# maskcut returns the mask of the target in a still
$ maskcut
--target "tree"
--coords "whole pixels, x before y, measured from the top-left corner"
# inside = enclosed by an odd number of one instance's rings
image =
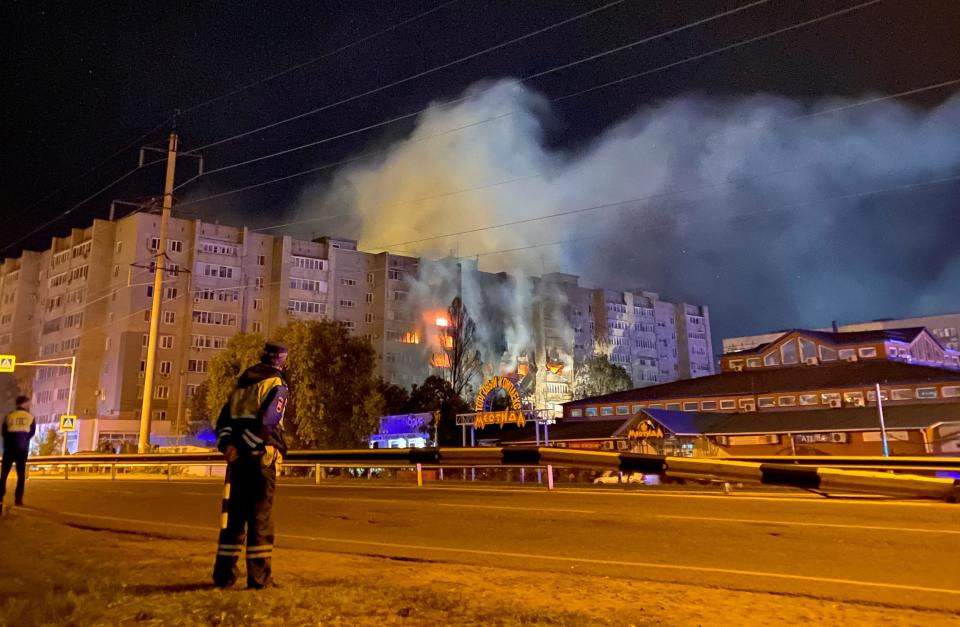
[[[224,349],[212,359],[207,379],[198,391],[192,404],[196,417],[206,416],[211,423],[215,422],[223,405],[227,402],[231,393],[235,387],[240,374],[246,369],[260,361],[265,341],[260,334],[242,332],[232,337]]]
[[[471,412],[471,406],[456,393],[449,381],[435,375],[427,378],[422,385],[414,385],[410,394],[410,409],[411,413],[430,412],[439,412],[439,421],[436,426],[438,444],[442,446],[451,445],[460,445],[462,437],[456,426],[456,414]]]
[[[481,372],[482,364],[480,352],[476,348],[476,325],[459,296],[453,300],[448,308],[447,324],[441,333],[441,343],[450,367],[444,372],[456,396],[462,396],[466,387],[474,377]]]
[[[332,322],[312,322],[295,321],[280,331],[280,340],[290,348],[286,370],[291,390],[291,395],[285,420],[301,445],[316,447],[354,447],[366,442],[368,437],[376,431],[386,402],[374,374],[376,363],[376,353],[368,340],[351,337],[342,325]]]
[[[410,394],[406,388],[390,383],[380,381],[378,387],[379,392],[384,401],[383,415],[397,415],[411,413]]]
[[[58,455],[62,452],[63,439],[64,435],[59,433],[55,427],[45,430],[43,439],[38,441],[36,448],[37,454],[42,456],[49,455]]]
[[[612,364],[606,355],[597,354],[586,360],[576,372],[574,386],[574,399],[580,399],[630,389],[633,385],[631,377],[623,367]]]

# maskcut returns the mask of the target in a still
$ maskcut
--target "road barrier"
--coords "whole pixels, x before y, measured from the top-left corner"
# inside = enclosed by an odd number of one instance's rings
[[[805,466],[824,466],[836,468],[844,468],[870,470],[926,471],[932,472],[941,471],[960,471],[960,457],[941,457],[895,456],[891,457],[877,456],[832,456],[740,456],[719,458],[724,460],[750,462],[756,463],[789,464]]]
[[[422,484],[422,468],[529,467],[546,467],[549,487],[553,487],[553,468],[558,467],[651,474],[672,478],[731,483],[753,483],[817,491],[823,493],[856,493],[892,496],[900,498],[926,498],[957,502],[960,498],[960,480],[927,477],[916,475],[841,469],[791,463],[778,463],[710,458],[675,457],[629,453],[582,451],[545,447],[504,447],[292,451],[283,459],[286,466],[316,467],[318,482],[321,469],[333,467],[374,468],[417,468],[418,484]],[[117,467],[138,466],[165,467],[168,480],[173,466],[224,464],[223,457],[218,453],[196,453],[121,455],[100,453],[69,456],[36,456],[29,459],[30,466],[62,466],[67,478],[71,467],[109,467],[115,479]],[[760,458],[780,461],[784,458]]]

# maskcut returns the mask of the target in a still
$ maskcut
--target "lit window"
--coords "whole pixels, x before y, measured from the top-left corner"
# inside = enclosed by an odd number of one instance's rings
[[[629,415],[630,411],[630,409],[628,405],[621,405],[616,407],[616,414],[619,415]]]
[[[163,385],[158,385],[155,389],[155,393],[154,397],[157,399],[165,399],[169,398],[169,386]]]
[[[771,397],[760,397],[758,400],[758,407],[763,408],[771,408],[776,406],[775,398]]]
[[[736,408],[736,402],[732,399],[725,400],[720,400],[720,410],[732,410]]]
[[[573,417],[582,417],[583,413],[582,409],[571,409],[570,412],[570,416]]]
[[[780,357],[779,353],[775,352],[771,352],[764,356],[763,360],[764,366],[773,366],[780,365]]]
[[[717,409],[717,401],[703,401],[701,404],[701,409],[705,411],[713,411]]]
[[[960,386],[946,386],[941,389],[941,395],[945,398],[951,398],[960,397]]]
[[[819,402],[819,398],[817,394],[808,394],[799,396],[800,405],[817,405]]]
[[[856,357],[856,353],[855,349],[840,349],[838,352],[838,356],[840,360],[848,360]]]
[[[601,408],[601,415],[604,416],[609,416],[614,414],[614,408],[611,406],[606,406]]]
[[[795,341],[792,340],[785,343],[781,346],[782,360],[782,364],[796,364],[798,360],[797,346]]]
[[[778,399],[779,406],[794,406],[797,404],[797,400],[796,396],[780,396]]]
[[[936,399],[938,396],[937,392],[937,388],[933,387],[926,388],[916,388],[916,399]]]
[[[833,361],[837,360],[837,350],[821,345],[819,348],[821,361]]]
[[[595,407],[589,407],[585,409],[586,416],[590,417],[594,417],[597,416],[597,408]]]
[[[636,413],[640,411],[644,408],[644,405],[640,404],[634,404],[631,409],[632,413]]]
[[[759,368],[762,366],[762,362],[760,358],[748,358],[746,363],[748,368]]]
[[[877,356],[877,351],[875,347],[865,347],[859,349],[859,356],[863,358],[873,358]]]
[[[896,389],[892,391],[892,400],[912,400],[914,396],[912,389]]]
[[[801,357],[804,363],[811,359],[816,359],[817,355],[817,344],[810,340],[805,338],[799,338]]]

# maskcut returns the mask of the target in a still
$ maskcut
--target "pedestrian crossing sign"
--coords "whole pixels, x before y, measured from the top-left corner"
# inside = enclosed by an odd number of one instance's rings
[[[0,373],[6,372],[7,373],[14,372],[16,363],[16,355],[0,355]]]
[[[60,415],[60,424],[59,431],[64,432],[72,432],[76,430],[76,415]]]

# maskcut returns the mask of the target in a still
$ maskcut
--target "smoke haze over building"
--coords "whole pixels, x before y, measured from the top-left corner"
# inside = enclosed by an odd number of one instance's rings
[[[326,186],[305,191],[299,209],[302,217],[349,214],[333,224],[359,237],[361,249],[383,248],[420,255],[478,257],[482,269],[534,275],[557,270],[581,275],[583,283],[661,290],[671,299],[710,304],[719,335],[794,326],[818,327],[830,321],[948,311],[960,307],[960,260],[954,244],[960,225],[956,180],[941,181],[960,174],[960,96],[930,111],[887,101],[836,111],[850,101],[799,102],[767,95],[720,98],[692,95],[645,106],[581,146],[552,148],[550,131],[560,125],[546,99],[513,79],[476,84],[452,104],[437,103],[421,116],[411,134],[362,164],[342,168]]]

